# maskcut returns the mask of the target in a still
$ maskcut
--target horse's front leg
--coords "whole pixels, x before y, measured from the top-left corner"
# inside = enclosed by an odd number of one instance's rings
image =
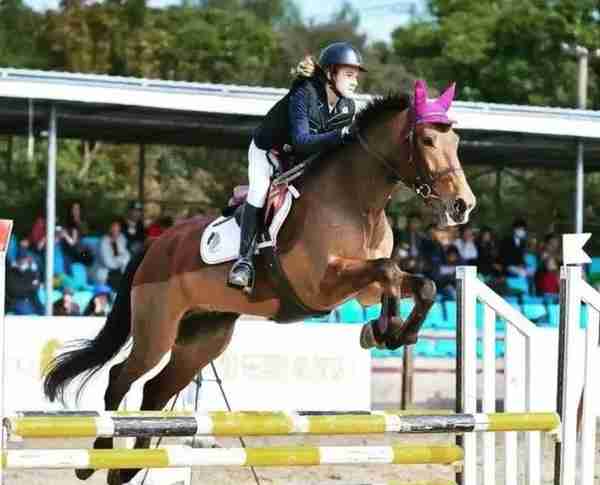
[[[365,348],[378,347],[395,349],[403,345],[415,344],[418,332],[428,311],[434,302],[436,291],[435,284],[429,279],[403,272],[394,260],[386,258],[364,260],[335,257],[330,259],[327,270],[320,286],[323,296],[336,300],[342,299],[347,295],[363,289],[372,284],[378,284],[382,292],[382,311],[380,317],[364,326],[361,336],[361,345]],[[397,299],[401,296],[414,297],[415,306],[405,323],[396,315]]]

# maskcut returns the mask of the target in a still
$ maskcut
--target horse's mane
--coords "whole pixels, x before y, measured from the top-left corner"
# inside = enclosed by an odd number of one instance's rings
[[[356,114],[355,121],[359,129],[365,129],[368,125],[372,123],[377,119],[385,112],[391,111],[398,112],[408,109],[411,105],[411,98],[409,94],[403,93],[389,93],[387,96],[373,98],[366,107]]]

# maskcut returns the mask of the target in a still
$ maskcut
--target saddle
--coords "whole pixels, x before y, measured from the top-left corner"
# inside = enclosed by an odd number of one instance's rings
[[[269,161],[274,169],[274,173],[263,212],[263,230],[257,245],[257,254],[266,247],[275,247],[278,234],[290,211],[294,200],[300,195],[291,182],[302,175],[306,167],[306,163],[299,164],[283,172],[282,167],[289,166],[289,162],[286,164],[282,163],[279,153],[273,150],[268,153]],[[249,188],[247,184],[235,187],[226,207],[221,216],[214,220],[203,232],[200,244],[200,255],[205,264],[219,264],[237,259],[239,255],[240,235],[241,211],[246,200]]]

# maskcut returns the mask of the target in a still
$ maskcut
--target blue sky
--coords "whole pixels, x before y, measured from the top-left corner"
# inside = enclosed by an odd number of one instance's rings
[[[424,0],[347,0],[352,5],[358,9],[361,15],[361,30],[367,34],[370,41],[380,40],[389,41],[392,30],[397,26],[408,21],[410,16],[408,10],[413,4],[419,13],[423,11]],[[319,21],[326,20],[343,5],[344,0],[294,0],[299,7],[304,18],[312,18]],[[26,3],[40,10],[48,8],[55,8],[59,0],[25,0]],[[149,0],[149,4],[153,6],[161,6],[179,3],[179,0]]]

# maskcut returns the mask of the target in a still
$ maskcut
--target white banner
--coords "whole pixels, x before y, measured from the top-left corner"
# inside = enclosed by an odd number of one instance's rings
[[[266,321],[239,319],[230,347],[215,363],[232,408],[252,410],[369,410],[371,405],[370,354],[359,346],[360,326],[310,325],[299,324],[281,325]],[[6,321],[6,408],[8,413],[18,410],[39,410],[64,409],[60,404],[47,402],[42,393],[42,372],[51,357],[61,352],[68,341],[84,338],[93,338],[104,324],[104,319],[83,317],[23,317],[7,316]],[[102,410],[109,366],[105,366],[89,384],[78,403],[73,399],[77,381],[69,389],[67,405],[69,409]],[[207,368],[203,373],[204,381],[200,389],[199,410],[227,409],[211,370]],[[194,408],[197,387],[192,383],[181,395],[186,408]],[[127,408],[135,409],[140,396],[128,396]],[[123,359],[127,353],[122,352],[114,361]]]

